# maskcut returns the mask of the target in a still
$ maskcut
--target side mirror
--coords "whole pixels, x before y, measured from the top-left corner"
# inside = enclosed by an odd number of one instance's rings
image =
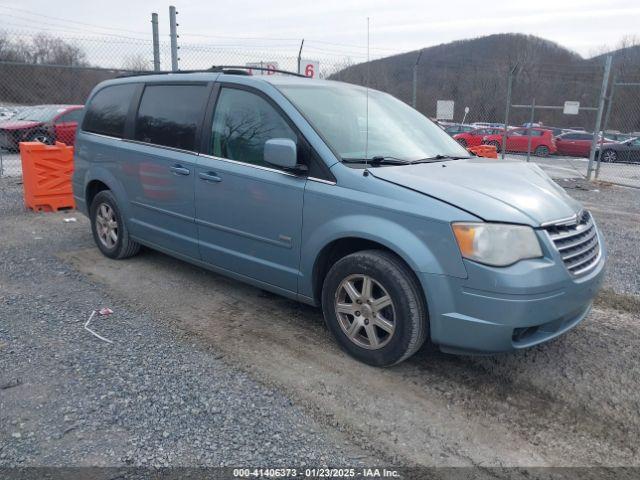
[[[296,144],[293,140],[286,138],[274,138],[266,141],[264,147],[264,161],[272,165],[288,169],[292,169],[297,167],[297,148]]]

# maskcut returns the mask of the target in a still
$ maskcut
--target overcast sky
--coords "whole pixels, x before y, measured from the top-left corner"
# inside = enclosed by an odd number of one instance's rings
[[[71,37],[106,33],[145,38],[150,32],[149,18],[152,10],[160,14],[161,36],[166,40],[168,33],[168,6],[172,3],[178,7],[181,41],[212,44],[257,45],[294,52],[299,38],[305,38],[309,49],[307,56],[313,53],[347,52],[355,58],[366,55],[366,18],[370,16],[372,53],[375,57],[461,39],[496,33],[513,32],[532,34],[555,41],[588,57],[604,45],[614,46],[625,35],[640,34],[640,5],[637,0],[561,0],[511,1],[459,0],[452,1],[400,0],[394,1],[372,0],[260,0],[236,1],[184,0],[149,2],[130,0],[89,1],[85,0],[0,0],[1,29],[32,29],[38,25],[41,30]],[[32,14],[43,14],[39,25]]]

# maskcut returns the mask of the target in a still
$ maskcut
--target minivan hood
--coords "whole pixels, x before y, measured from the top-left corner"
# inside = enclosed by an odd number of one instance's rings
[[[583,208],[559,186],[537,165],[518,161],[508,161],[476,158],[401,166],[369,168],[369,172],[375,177],[447,202],[487,221],[527,224],[536,227],[545,223],[568,218],[577,214]]]

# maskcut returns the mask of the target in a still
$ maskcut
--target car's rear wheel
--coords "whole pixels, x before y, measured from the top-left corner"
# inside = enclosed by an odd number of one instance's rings
[[[410,269],[395,255],[381,250],[368,250],[347,255],[335,263],[325,277],[322,292],[322,305],[324,317],[328,327],[340,346],[348,353],[362,362],[376,366],[389,366],[399,363],[414,354],[426,340],[428,328],[426,307],[418,284]]]
[[[608,163],[612,163],[617,161],[617,152],[613,150],[608,149],[603,151],[601,160],[604,162]]]
[[[541,145],[536,148],[534,152],[534,155],[541,157],[545,157],[549,156],[550,151],[548,147],[543,145]]]
[[[91,203],[90,212],[91,225],[95,243],[104,255],[110,258],[117,259],[123,259],[136,255],[140,249],[140,245],[129,237],[128,231],[119,209],[114,195],[108,190],[103,190],[96,195]]]
[[[495,147],[497,152],[500,152],[501,150],[500,143],[497,141],[493,140],[486,143],[488,145],[493,146]]]
[[[37,132],[33,132],[28,138],[28,141],[35,142],[39,142],[44,144],[51,145],[55,142],[54,141],[53,137],[48,133],[43,131],[35,131]]]
[[[458,142],[461,146],[466,148],[467,147],[467,143],[466,140],[461,138],[462,139],[457,139]]]

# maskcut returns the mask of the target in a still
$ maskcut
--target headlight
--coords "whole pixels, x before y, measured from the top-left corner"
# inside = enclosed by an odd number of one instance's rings
[[[523,259],[542,257],[542,253],[538,239],[533,229],[527,226],[490,223],[453,223],[452,228],[462,256],[468,259],[494,266],[507,266]]]

